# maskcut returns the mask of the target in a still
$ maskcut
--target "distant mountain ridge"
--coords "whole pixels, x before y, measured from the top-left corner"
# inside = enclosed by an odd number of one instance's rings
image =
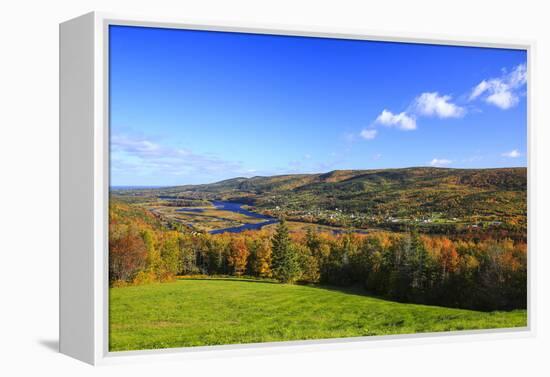
[[[527,169],[523,167],[475,169],[465,169],[422,167],[411,167],[409,168],[381,169],[363,170],[335,170],[325,173],[299,174],[291,174],[270,176],[238,177],[207,184],[177,186],[164,188],[168,190],[217,191],[225,189],[250,190],[290,190],[313,184],[353,182],[365,181],[374,184],[381,184],[396,183],[403,184],[422,181],[428,184],[439,183],[444,179],[457,184],[481,187],[488,187],[526,189]]]
[[[513,216],[526,217],[527,195],[527,169],[523,167],[476,169],[463,169],[424,167],[360,170],[336,170],[324,173],[306,174],[292,174],[272,176],[238,177],[209,184],[178,186],[158,189],[158,194],[207,199],[214,198],[249,202],[259,208],[267,209],[280,208],[292,211],[318,209],[331,210],[338,209],[349,212],[355,211],[380,215],[409,216],[424,215],[435,212],[441,212],[448,216]]]

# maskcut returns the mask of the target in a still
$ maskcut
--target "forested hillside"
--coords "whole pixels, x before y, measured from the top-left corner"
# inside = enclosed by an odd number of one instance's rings
[[[112,201],[111,205],[109,242],[110,258],[110,281],[113,286],[171,280],[177,275],[231,275],[239,277],[245,275],[263,278],[272,278],[282,282],[321,283],[336,286],[358,285],[368,292],[400,301],[421,303],[487,310],[521,308],[526,308],[527,247],[525,243],[504,239],[489,239],[481,241],[456,241],[440,236],[422,236],[415,232],[403,233],[376,232],[367,235],[348,233],[344,234],[318,233],[312,230],[290,233],[284,220],[278,224],[275,231],[262,230],[211,235],[183,229],[175,230],[167,228],[152,214],[139,206]]]
[[[276,217],[285,217],[290,220],[344,227],[351,226],[358,228],[381,227],[392,230],[404,231],[412,225],[433,233],[461,233],[479,228],[499,227],[496,231],[521,238],[526,232],[527,192],[527,168],[477,169],[457,169],[420,167],[414,168],[371,170],[340,170],[322,174],[285,175],[268,177],[236,178],[211,184],[182,186],[151,190],[126,191],[122,193],[126,198],[145,199],[155,197],[185,200],[205,200],[217,199],[237,201],[250,204],[260,211]]]

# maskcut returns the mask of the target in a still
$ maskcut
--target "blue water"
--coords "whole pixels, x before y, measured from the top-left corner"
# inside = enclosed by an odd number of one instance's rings
[[[244,203],[231,202],[223,201],[212,201],[212,204],[219,210],[229,211],[245,215],[250,217],[267,220],[260,223],[252,224],[244,224],[239,226],[233,227],[213,230],[208,233],[213,234],[218,234],[227,232],[232,233],[239,233],[248,230],[258,230],[267,225],[273,224],[278,222],[279,220],[270,216],[265,215],[253,212],[242,208]]]
[[[211,202],[217,210],[229,211],[241,214],[250,217],[259,219],[263,219],[266,221],[254,224],[244,224],[239,226],[220,229],[213,230],[208,233],[212,234],[219,234],[227,232],[232,233],[239,233],[248,230],[258,230],[267,225],[277,223],[279,220],[273,217],[250,211],[243,208],[244,203],[221,201],[211,201]],[[201,208],[181,208],[176,210],[178,212],[187,212],[200,213],[205,211]]]
[[[204,209],[200,208],[179,208],[181,209],[177,209],[176,212],[187,212],[200,213],[204,212]]]
[[[242,208],[244,203],[231,202],[223,201],[211,201],[215,208],[221,210],[229,211],[245,215],[250,217],[262,219],[274,219],[273,217],[254,212]]]
[[[213,234],[219,234],[227,232],[232,233],[239,233],[248,230],[259,230],[265,226],[280,222],[277,218],[254,212],[242,208],[245,203],[222,201],[211,201],[217,210],[230,211],[254,218],[267,220],[262,222],[254,224],[244,224],[239,226],[213,230],[208,233]],[[205,211],[201,208],[181,208],[176,210],[178,212],[187,212],[200,213]],[[347,233],[349,230],[341,229],[333,229],[332,233],[336,235]],[[371,233],[367,230],[353,230],[353,233],[366,234]]]

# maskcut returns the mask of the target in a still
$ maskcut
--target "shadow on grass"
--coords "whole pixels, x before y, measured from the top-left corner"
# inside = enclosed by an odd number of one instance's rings
[[[179,281],[230,281],[241,282],[254,283],[277,284],[282,284],[273,280],[256,279],[248,278],[226,277],[195,277],[183,278],[181,277],[176,279]]]
[[[373,298],[382,300],[387,301],[394,301],[387,298],[382,297],[367,291],[360,285],[342,286],[329,285],[319,284],[303,283],[299,283],[298,285],[307,286],[313,288],[336,292],[343,293],[350,295]]]
[[[379,297],[364,290],[360,285],[348,286],[338,286],[310,283],[298,282],[292,285],[308,287],[319,289],[332,291],[354,295],[380,299],[384,299],[383,297]],[[275,280],[243,277],[240,278],[228,276],[210,277],[206,276],[204,277],[179,277],[177,281],[229,281],[253,283],[261,283],[279,285],[286,285]]]
[[[361,285],[343,286],[339,286],[308,284],[303,284],[315,288],[358,296],[374,299],[397,304],[405,304],[428,307],[435,307],[439,308],[463,310],[487,313],[498,311],[508,311],[520,309],[521,310],[523,308],[513,308],[505,310],[503,309],[490,309],[466,307],[441,303],[430,302],[412,301],[404,300],[382,296],[366,290]]]
[[[298,282],[294,284],[285,284],[272,279],[258,278],[246,276],[245,277],[223,276],[208,276],[191,276],[187,277],[183,276],[178,277],[176,281],[206,281],[235,282],[258,283],[277,285],[292,285],[312,288],[327,291],[331,291],[345,294],[373,299],[396,304],[407,304],[419,306],[466,310],[481,312],[506,311],[521,309],[517,308],[505,310],[501,310],[465,307],[453,305],[447,305],[440,303],[435,303],[415,301],[401,300],[395,298],[391,298],[379,295],[365,289],[363,285],[358,284],[347,286],[325,285],[326,284]]]

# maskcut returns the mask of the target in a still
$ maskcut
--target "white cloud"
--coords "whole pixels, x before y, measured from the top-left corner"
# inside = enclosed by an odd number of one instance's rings
[[[502,109],[508,109],[514,106],[519,102],[519,98],[514,94],[510,91],[506,90],[501,90],[503,91],[498,91],[490,95],[486,98],[486,102],[494,105]]]
[[[467,113],[467,109],[452,102],[452,96],[441,94],[438,92],[424,92],[414,99],[405,111],[395,114],[385,108],[379,115],[373,123],[408,131],[417,129],[417,118],[424,117],[437,117],[442,119],[463,117]],[[522,87],[527,83],[527,69],[525,64],[519,64],[510,72],[504,71],[501,77],[483,80],[471,90],[468,101],[473,101],[477,99],[481,99],[487,103],[498,107],[502,109],[508,109],[514,106],[518,103]],[[377,134],[374,130],[363,130],[359,135],[368,140],[375,138]]]
[[[465,109],[451,102],[452,97],[448,95],[441,95],[437,92],[425,92],[418,96],[411,104],[406,111],[396,114],[386,109],[381,112],[375,120],[375,124],[379,124],[390,127],[395,127],[401,130],[409,131],[417,129],[416,116],[436,116],[440,118],[455,118],[463,116],[466,112]],[[363,130],[360,135],[365,139],[371,139],[376,136],[376,132],[369,130]]]
[[[507,75],[508,83],[512,88],[516,88],[526,84],[527,82],[527,67],[525,63],[519,65],[511,72]]]
[[[475,99],[488,90],[490,85],[489,84],[487,81],[483,80],[475,87],[474,88],[471,93],[469,99],[471,101]]]
[[[444,166],[448,165],[452,163],[452,160],[446,159],[441,159],[435,158],[431,160],[429,164],[432,166]]]
[[[110,140],[111,148],[111,170],[118,174],[152,175],[159,174],[176,176],[185,175],[195,175],[199,173],[211,174],[229,171],[242,172],[242,168],[239,162],[226,161],[210,154],[197,154],[187,149],[163,145],[143,138],[126,135],[113,135]]]
[[[409,116],[406,112],[402,112],[398,114],[394,114],[390,111],[384,109],[380,115],[376,118],[376,123],[391,127],[393,126],[406,131],[416,129],[416,121],[413,116]]]
[[[519,101],[519,96],[518,91],[527,83],[527,69],[525,64],[521,64],[517,66],[509,73],[504,72],[500,77],[481,81],[479,84],[472,89],[469,99],[471,101],[481,98],[486,102],[505,110],[517,105]]]
[[[360,136],[364,139],[366,140],[370,140],[375,138],[378,132],[377,130],[373,129],[365,129],[360,132]]]
[[[451,102],[452,97],[448,95],[441,95],[437,92],[424,92],[413,101],[412,108],[419,114],[425,116],[436,116],[440,118],[456,118],[461,117],[466,113],[465,109]]]
[[[502,156],[510,158],[517,158],[521,156],[521,153],[516,149],[515,149],[508,152],[502,153]]]

